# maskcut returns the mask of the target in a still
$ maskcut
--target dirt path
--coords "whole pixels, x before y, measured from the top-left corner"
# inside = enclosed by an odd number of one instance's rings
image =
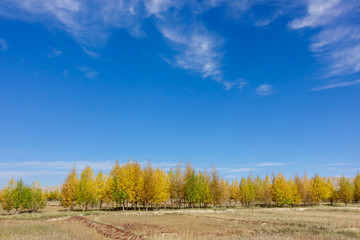
[[[123,240],[144,239],[146,239],[142,236],[140,236],[136,235],[129,231],[118,228],[108,224],[104,224],[93,222],[86,218],[79,216],[74,216],[70,218],[69,217],[68,221],[76,221],[81,223],[85,225],[90,228],[94,229],[100,234],[104,236],[112,239]]]

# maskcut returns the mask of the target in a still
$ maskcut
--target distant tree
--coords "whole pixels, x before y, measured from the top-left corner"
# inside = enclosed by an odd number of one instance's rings
[[[13,178],[11,178],[8,183],[6,187],[0,192],[0,198],[2,209],[5,210],[9,215],[10,211],[14,208],[14,201],[13,197],[15,186],[16,188],[16,183]]]
[[[360,173],[358,169],[357,174],[354,179],[354,199],[356,203],[360,202]]]
[[[339,196],[339,200],[347,205],[347,204],[352,202],[354,197],[353,187],[348,179],[343,176],[342,176],[339,181],[339,190],[338,194]]]
[[[77,168],[73,167],[70,172],[62,186],[61,195],[61,207],[62,205],[65,209],[66,208],[70,207],[71,211],[76,205],[78,186],[79,181],[77,176],[76,169]]]

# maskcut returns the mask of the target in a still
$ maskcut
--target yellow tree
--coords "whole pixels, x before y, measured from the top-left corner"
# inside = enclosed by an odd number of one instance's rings
[[[77,176],[76,169],[77,168],[73,167],[62,186],[61,195],[61,206],[66,207],[64,208],[70,207],[71,211],[76,205],[77,193],[78,187],[78,183],[79,181]]]
[[[329,178],[327,181],[327,187],[328,191],[330,194],[328,200],[330,201],[331,205],[334,205],[332,204],[338,200],[338,197],[339,199],[338,193],[333,185],[330,180]]]
[[[220,182],[221,196],[221,204],[225,204],[225,203],[229,202],[230,197],[229,194],[229,185],[228,181],[227,181],[222,178],[221,178]]]
[[[5,210],[8,215],[13,208],[14,208],[13,193],[16,186],[16,183],[13,178],[11,178],[8,183],[6,187],[0,192],[0,196],[1,206],[3,210]]]
[[[289,185],[291,190],[291,201],[292,199],[291,204],[293,205],[297,205],[301,204],[302,200],[301,201],[301,196],[298,190],[298,187],[294,180],[293,180],[290,178],[288,182]]]
[[[180,163],[176,166],[175,171],[171,169],[170,169],[169,173],[170,185],[170,198],[172,203],[177,203],[178,207],[181,207],[181,205],[183,198],[184,186],[185,186],[184,182],[184,178],[182,174],[181,165],[181,163]]]
[[[85,167],[81,174],[81,175],[78,186],[77,203],[83,206],[83,211],[87,210],[89,205],[95,205],[97,199],[96,195],[97,191],[96,184],[94,180],[94,174],[92,169],[88,166],[86,167]]]
[[[292,196],[292,190],[285,177],[279,171],[278,176],[274,176],[274,177],[272,185],[272,192],[273,198],[277,205],[282,206],[287,205],[291,205],[293,201]]]
[[[32,196],[31,199],[31,211],[37,211],[46,207],[46,198],[41,189],[40,186],[39,182],[36,182],[36,181],[32,184],[31,189]]]
[[[203,174],[200,170],[197,176],[198,191],[199,197],[199,206],[200,208],[202,204],[206,206],[208,204],[212,202],[212,198],[210,190],[209,181],[210,183],[209,177],[206,172],[206,170]]]
[[[215,167],[213,167],[212,170],[212,175],[210,183],[210,188],[212,196],[212,199],[214,206],[221,204],[222,195],[219,176],[217,171]]]
[[[157,167],[155,171],[154,182],[154,194],[153,203],[157,205],[156,206],[157,210],[159,205],[164,203],[170,198],[169,187],[170,183],[168,177],[168,175],[164,172],[166,171],[161,170],[158,168]]]
[[[317,174],[316,174],[314,178],[311,179],[312,191],[312,201],[319,205],[320,203],[321,202],[329,197],[329,194],[325,180],[322,178]]]
[[[127,165],[129,169],[128,174],[129,181],[128,182],[128,187],[129,201],[133,204],[135,211],[137,206],[137,205],[140,200],[141,196],[142,178],[142,171],[140,165],[137,161],[129,161]]]
[[[343,176],[342,176],[339,181],[339,190],[338,194],[339,196],[339,200],[347,205],[347,204],[352,202],[354,196],[353,187],[348,179]]]
[[[254,202],[255,198],[255,192],[252,181],[251,176],[250,176],[246,179],[243,177],[242,177],[239,188],[240,190],[240,199],[243,206],[247,206],[248,207]]]
[[[237,205],[237,204],[240,199],[240,194],[239,183],[237,179],[233,180],[235,181],[232,181],[229,187],[229,196],[231,201],[236,203],[234,204]]]
[[[303,174],[305,175],[301,178],[297,175],[295,175],[295,179],[294,179],[297,186],[300,197],[303,205],[310,205],[312,201],[312,183],[308,178],[306,174]]]
[[[271,190],[272,192],[272,186],[270,178],[267,174],[263,182],[264,195],[263,196],[263,201],[266,206],[269,206],[271,204],[272,200],[272,195]]]
[[[354,199],[356,203],[360,202],[360,174],[358,169],[356,177],[354,179]]]
[[[99,205],[99,208],[101,211],[103,203],[108,199],[106,184],[107,180],[107,176],[103,174],[101,170],[100,170],[96,176],[95,181],[96,191],[96,195],[97,201]]]
[[[255,201],[257,202],[261,202],[263,201],[264,193],[264,188],[262,179],[258,176],[257,176],[254,181],[253,184],[254,189],[255,193]]]
[[[143,174],[143,179],[142,184],[143,182],[142,190],[141,199],[145,206],[147,212],[149,204],[150,205],[152,205],[155,194],[155,176],[154,171],[150,163],[149,162],[145,168],[144,167]]]

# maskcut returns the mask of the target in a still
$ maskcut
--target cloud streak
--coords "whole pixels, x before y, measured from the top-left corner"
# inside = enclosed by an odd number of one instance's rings
[[[333,83],[323,86],[316,88],[310,89],[310,91],[315,91],[326,90],[336,88],[341,88],[356,85],[360,83],[360,80],[356,80],[354,81],[345,81],[341,82]]]

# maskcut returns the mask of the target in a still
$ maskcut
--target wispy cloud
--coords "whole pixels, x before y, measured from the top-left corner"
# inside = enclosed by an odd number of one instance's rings
[[[307,11],[305,16],[297,18],[289,23],[289,28],[294,29],[313,28],[319,31],[311,38],[311,43],[309,48],[319,60],[327,66],[323,74],[324,78],[332,78],[342,76],[349,76],[360,73],[360,24],[353,16],[357,16],[360,11],[360,2],[356,0],[313,0],[307,2]],[[322,90],[337,87],[341,87],[355,85],[345,81],[344,84],[331,84],[322,88],[317,88],[314,90]]]
[[[5,169],[20,169],[25,168],[29,170],[35,170],[33,169],[40,170],[67,170],[74,166],[79,169],[83,169],[87,166],[91,166],[93,169],[98,170],[110,170],[114,164],[116,162],[114,161],[60,161],[24,161],[20,162],[1,162],[0,164],[0,168]]]
[[[240,89],[240,90],[244,88],[247,84],[247,82],[246,81],[242,79],[239,79],[235,81],[222,81],[223,85],[224,85],[226,90],[229,90],[235,88]]]
[[[360,83],[360,80],[355,80],[357,81],[345,81],[341,82],[333,83],[323,86],[316,88],[310,89],[310,91],[317,91],[330,89],[337,88],[341,88],[355,85]]]
[[[269,96],[273,94],[275,91],[272,86],[271,84],[263,84],[259,86],[255,89],[255,90],[257,94],[257,95],[265,97],[265,96]]]
[[[50,58],[60,56],[64,53],[63,52],[53,47],[49,47],[51,48],[51,51],[49,55],[47,56]]]
[[[0,38],[0,51],[5,51],[8,47],[7,42],[3,39]]]
[[[286,162],[265,162],[255,165],[258,167],[271,167],[286,166],[293,164],[294,163]]]
[[[347,166],[350,164],[348,163],[340,162],[342,163],[334,163],[326,164],[326,166]]]
[[[80,69],[78,70],[82,71],[87,78],[92,79],[98,76],[99,72],[95,71],[91,68],[83,66],[82,66],[78,68]]]
[[[221,81],[221,62],[222,54],[220,50],[219,50],[222,43],[222,39],[214,34],[209,33],[205,27],[200,23],[193,23],[190,27],[181,23],[173,25],[175,24],[161,23],[159,29],[164,37],[170,41],[173,47],[179,54],[172,60],[169,61],[171,63],[185,69],[200,73],[205,78],[209,77],[217,81]]]

